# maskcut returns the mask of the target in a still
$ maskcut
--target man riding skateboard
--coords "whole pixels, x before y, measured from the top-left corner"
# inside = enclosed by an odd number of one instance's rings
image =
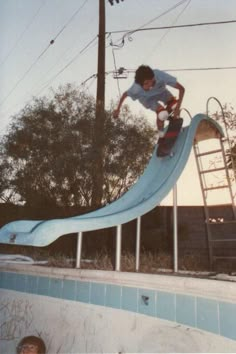
[[[112,113],[114,118],[118,118],[121,106],[126,98],[129,97],[133,100],[137,100],[146,108],[156,112],[157,120],[156,120],[158,132],[158,138],[165,136],[163,131],[165,120],[169,119],[170,112],[173,112],[171,119],[176,119],[179,117],[179,113],[185,90],[183,86],[179,83],[178,83],[176,78],[163,71],[156,69],[152,69],[148,66],[142,65],[136,70],[135,77],[135,81],[133,84],[121,97],[116,110]],[[167,90],[166,86],[173,87],[179,91],[179,96],[177,100],[168,89]]]

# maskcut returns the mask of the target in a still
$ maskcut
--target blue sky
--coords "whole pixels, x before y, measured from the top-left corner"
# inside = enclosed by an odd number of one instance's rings
[[[11,115],[18,112],[35,96],[48,95],[51,87],[55,89],[61,84],[72,82],[80,85],[97,72],[98,0],[0,0],[0,40],[1,44],[0,59],[0,100],[1,130],[3,134],[10,121]],[[133,71],[142,63],[164,70],[170,69],[174,70],[194,68],[236,67],[235,60],[236,55],[235,38],[236,23],[163,30],[142,31],[134,33],[130,38],[126,37],[123,48],[112,47],[110,43],[119,44],[124,33],[112,33],[107,37],[106,60],[106,71],[111,73],[115,68],[124,67]],[[142,27],[156,27],[198,23],[236,20],[236,0],[125,0],[113,6],[106,0],[106,32],[133,30]],[[205,112],[207,99],[211,96],[217,97],[223,104],[228,103],[235,107],[236,97],[235,85],[236,69],[189,71],[170,71],[187,88],[183,104],[193,115],[199,112]],[[120,94],[133,83],[133,73],[129,73],[127,79],[119,80],[119,85],[110,73],[106,77],[106,105],[109,106],[111,99],[117,100]],[[96,79],[89,79],[85,87],[94,96],[96,92]],[[134,113],[144,112],[140,104],[127,101]],[[146,118],[153,124],[155,120],[153,113],[145,111]],[[190,163],[190,171],[186,178],[190,180],[189,176],[193,175],[194,163]],[[219,108],[213,104],[212,112]],[[51,39],[56,41],[50,46]]]

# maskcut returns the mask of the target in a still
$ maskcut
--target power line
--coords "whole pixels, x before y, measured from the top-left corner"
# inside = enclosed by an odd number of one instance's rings
[[[48,81],[45,85],[38,93],[39,94],[51,83],[63,72],[76,60],[77,60],[79,56],[85,52],[89,47],[97,38],[98,37],[97,35],[81,50],[60,70],[50,79]]]
[[[163,71],[169,72],[188,71],[202,71],[221,70],[236,70],[236,66],[229,66],[227,67],[212,67],[192,68],[183,68],[167,69],[163,69]],[[123,76],[123,75],[131,73],[135,73],[136,69],[130,69],[120,68],[116,71],[114,71],[112,70],[105,73],[106,75],[113,74],[115,79],[119,79],[119,75],[121,76],[120,78],[128,78]],[[97,76],[97,74],[93,74],[81,83],[80,86],[82,86],[86,84],[89,80]]]
[[[79,86],[84,86],[90,79],[98,77],[97,76],[97,74],[94,74],[92,75],[82,82]]]
[[[45,53],[48,49],[52,43],[50,41],[50,43],[36,59],[30,66],[20,79],[19,79],[10,91],[4,98],[0,103],[0,107],[8,98],[15,90],[18,86],[25,78],[32,69],[40,59]]]
[[[230,66],[228,67],[214,67],[192,68],[188,68],[172,69],[164,69],[164,71],[169,71],[167,72],[176,71],[202,71],[219,70],[229,70],[236,69],[236,66]]]
[[[214,67],[190,68],[177,68],[173,69],[173,68],[168,69],[164,69],[162,70],[168,72],[181,71],[202,71],[219,70],[232,70],[236,69],[236,66],[229,66],[225,67]],[[123,70],[122,74],[124,72],[130,73],[134,73],[136,70],[137,69],[128,69],[122,68]],[[108,72],[111,73],[113,72]]]
[[[62,59],[64,58],[65,54],[68,55],[69,49],[71,50],[78,46],[77,45],[76,43],[74,46],[69,45],[69,48],[68,46],[64,48],[64,46],[63,45],[63,49],[65,49],[62,54],[61,53],[57,60],[56,58],[56,65],[55,63],[50,67],[48,69],[44,75],[45,77],[49,77],[47,76],[50,75],[53,70],[56,72],[56,68],[57,66],[59,71],[61,69],[59,69],[62,65]],[[51,79],[49,78],[46,82],[43,76],[41,82],[37,84],[37,87],[32,88],[39,93],[38,94],[42,91],[49,85],[51,81],[54,77],[52,74]],[[90,43],[90,41],[81,52],[87,52],[85,51],[92,48],[92,47],[88,48]],[[93,20],[91,20],[86,24],[89,26]],[[93,46],[96,44],[94,42],[94,44]]]
[[[205,26],[215,25],[230,24],[236,23],[236,20],[227,20],[223,21],[207,22],[200,23],[186,24],[181,25],[163,26],[156,27],[142,28],[134,30],[124,30],[110,31],[106,33],[109,34],[114,34],[127,32],[127,34],[131,33],[132,34],[135,32],[148,31],[155,30],[172,29],[192,27]]]
[[[115,54],[115,50],[117,50],[117,48],[114,48],[112,47],[113,65],[114,64],[115,71],[117,72],[117,66]],[[117,87],[119,94],[120,98],[121,96],[121,92],[119,82],[117,79]],[[112,43],[112,38],[111,41]]]
[[[89,0],[85,0],[83,4],[79,7],[71,17],[62,28],[55,37],[52,41],[54,42],[65,29],[73,20],[76,15],[80,12],[87,2]]]
[[[171,30],[171,28],[170,28],[168,29],[167,29],[155,45],[153,49],[152,48],[152,53],[156,50],[157,46],[160,45],[160,44],[167,36]],[[184,7],[181,11],[177,16],[173,22],[172,21],[172,26],[176,23],[183,14],[189,5],[190,5],[191,1],[192,0],[188,0],[187,4]],[[150,55],[146,55],[146,57],[150,58],[152,54],[149,54]]]
[[[120,40],[121,40],[121,44],[115,45],[118,47],[123,47],[125,41],[125,37],[128,37],[130,41],[131,39],[131,35],[137,32],[144,30],[144,27],[155,21],[164,16],[170,12],[174,10],[179,6],[189,0],[181,0],[176,4],[152,19],[145,23],[141,26],[133,30],[122,31],[120,32],[128,32],[124,34]],[[112,31],[114,32],[109,32],[110,34],[113,33],[119,33],[120,31]]]
[[[58,38],[68,25],[81,10],[84,6],[88,0],[85,0],[83,3],[76,11],[71,17],[57,34],[50,42],[48,45],[36,59],[30,66],[20,79],[19,79],[4,99],[0,102],[0,107],[8,98],[15,90],[18,86],[25,78],[32,69],[40,59],[47,51],[51,45],[53,45],[56,39]]]
[[[134,30],[131,30],[129,34],[129,31],[125,36],[130,34],[134,34],[133,33],[142,29],[146,26],[150,24],[160,18],[164,16],[178,7],[188,0],[182,0],[180,1],[176,4],[165,11],[159,15],[152,19],[147,22],[140,27]]]
[[[50,79],[49,79],[47,83],[45,83],[43,87],[36,93],[36,96],[40,95],[46,88],[52,82],[67,68],[83,53],[84,53],[95,40],[96,38],[97,40],[97,36],[95,36],[89,43],[84,46],[82,50],[74,57],[73,58],[69,63],[65,66],[56,74]],[[92,78],[96,78],[97,76],[97,74],[94,74],[91,76],[79,85],[81,86],[86,85],[84,84]],[[14,107],[19,105],[20,104],[16,104]],[[28,102],[29,102],[32,100],[30,99]],[[1,107],[1,102],[0,105]],[[7,114],[6,112],[5,114]]]
[[[5,58],[1,61],[0,65],[3,65],[12,53],[16,47],[23,37],[26,32],[32,24],[33,23],[35,19],[38,15],[41,9],[45,4],[45,1],[44,1],[37,10],[35,14],[33,16],[29,23],[27,24],[25,28],[16,41],[13,46],[8,53]]]
[[[165,11],[159,15],[152,19],[147,22],[138,28],[133,30],[125,31],[128,33],[125,33],[121,39],[122,44],[120,45],[123,46],[124,44],[125,37],[132,37],[130,36],[136,32],[141,31],[142,31],[144,27],[150,24],[160,18],[164,16],[175,9],[179,6],[189,0],[181,0],[176,4]],[[117,32],[109,32],[112,33],[119,33]]]

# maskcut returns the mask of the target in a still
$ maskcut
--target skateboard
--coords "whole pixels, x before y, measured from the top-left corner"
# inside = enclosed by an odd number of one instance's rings
[[[169,155],[170,157],[171,153],[171,150],[175,143],[180,132],[182,128],[183,123],[183,119],[182,118],[179,118],[175,119],[170,119],[168,127],[166,132],[164,136],[158,140],[158,145],[156,153],[157,157],[164,157]]]

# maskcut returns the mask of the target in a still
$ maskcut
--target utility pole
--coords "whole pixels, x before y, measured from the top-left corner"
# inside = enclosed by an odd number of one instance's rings
[[[97,77],[97,84],[96,107],[96,111],[95,124],[93,138],[93,174],[92,178],[93,182],[92,197],[92,206],[97,207],[101,206],[103,193],[104,175],[103,154],[104,156],[104,133],[105,111],[105,44],[106,21],[105,14],[105,0],[99,0],[99,23],[98,46],[98,54]],[[111,5],[115,4],[113,0],[108,0]],[[120,0],[116,0],[117,5]]]
[[[105,101],[105,0],[99,0],[99,23],[98,46],[98,54],[97,77],[97,84],[96,107],[96,112],[94,132],[93,141],[93,148],[94,152],[93,157],[94,161],[93,172],[93,179],[92,202],[92,207],[98,207],[101,205],[103,192],[103,183],[104,179],[103,166],[104,135]]]

